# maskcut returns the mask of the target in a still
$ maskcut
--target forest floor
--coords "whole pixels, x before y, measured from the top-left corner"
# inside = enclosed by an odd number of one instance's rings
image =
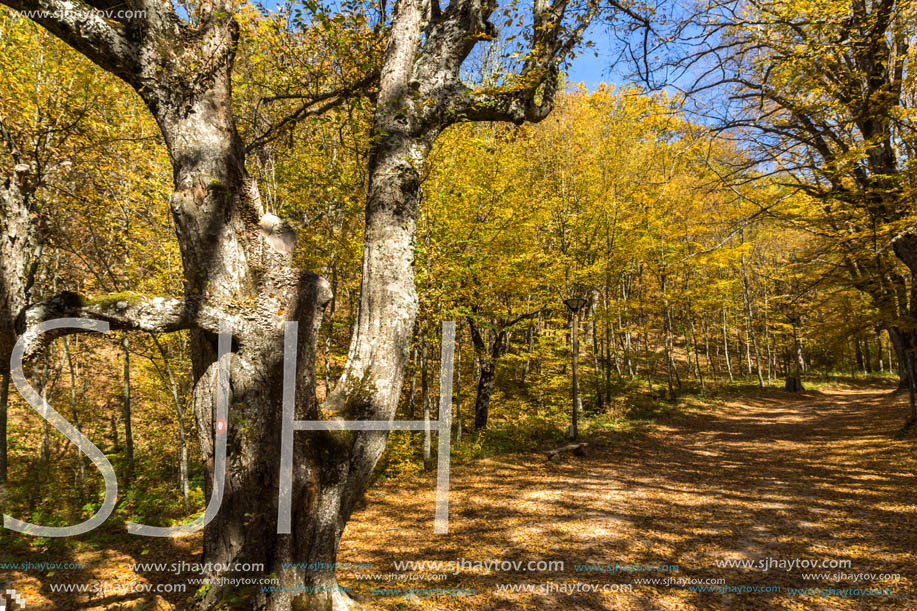
[[[504,455],[453,466],[451,477],[449,535],[433,535],[435,474],[388,481],[369,490],[366,503],[349,522],[340,548],[339,563],[370,563],[372,568],[339,571],[341,583],[370,606],[388,609],[672,609],[917,609],[917,457],[914,433],[900,435],[906,400],[883,387],[825,389],[794,396],[775,389],[729,397],[681,412],[670,412],[642,432],[584,432],[589,443],[587,456],[564,455],[558,464],[540,454]],[[175,575],[131,572],[127,565],[134,562],[199,561],[199,537],[169,542],[112,535],[109,546],[94,542],[72,552],[72,560],[85,563],[83,571],[65,571],[67,582],[175,583]],[[33,573],[16,573],[10,585],[27,594],[31,608],[86,609],[181,608],[178,596],[111,595],[91,599],[50,592],[48,582],[64,582],[62,572],[52,576]],[[406,569],[395,562],[464,562],[472,567]],[[522,562],[519,570],[484,570],[473,564],[494,561]],[[542,572],[529,561],[564,562]],[[625,566],[615,571],[598,565]]]

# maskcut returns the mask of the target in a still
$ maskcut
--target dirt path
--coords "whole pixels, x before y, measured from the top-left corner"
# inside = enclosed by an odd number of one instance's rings
[[[809,394],[794,399],[775,389],[758,398],[737,400],[671,417],[645,435],[604,434],[593,437],[587,457],[566,456],[560,465],[545,461],[541,454],[512,455],[453,467],[451,482],[449,535],[433,535],[434,475],[374,487],[344,533],[339,562],[372,563],[372,569],[339,571],[341,582],[371,606],[389,609],[855,609],[917,609],[917,479],[915,475],[915,438],[895,439],[905,412],[901,399],[873,389]],[[49,582],[175,583],[181,576],[131,572],[129,565],[138,562],[200,562],[200,537],[164,541],[126,536],[112,527],[102,529],[91,545],[77,543],[71,556],[54,560],[84,562],[86,569],[50,575],[17,572],[10,585],[28,594],[29,609],[180,609],[183,595],[75,595],[50,592]],[[406,573],[451,573],[443,579],[391,580],[397,561],[496,561],[521,562],[520,570],[497,571],[426,569]],[[848,562],[844,568],[739,568],[722,565],[725,561],[774,562],[799,560]],[[694,591],[690,587],[779,588],[779,592],[726,593]],[[791,587],[861,591],[827,597],[788,591]],[[577,565],[630,565],[631,571],[578,570]],[[420,597],[384,595],[371,589],[420,589]],[[475,594],[423,596],[431,590],[472,589]],[[562,561],[564,566],[541,571],[527,562]],[[696,580],[687,585],[639,582],[640,580]],[[890,596],[861,595],[870,588],[890,589]],[[674,570],[633,570],[633,566],[679,566]],[[900,575],[869,581],[851,575]],[[500,591],[500,584],[526,588],[532,591]],[[810,573],[829,573],[830,579],[803,579]],[[357,576],[382,576],[369,581]]]
[[[624,439],[606,436],[583,458],[569,457],[557,466],[536,455],[502,457],[452,469],[450,535],[432,535],[433,481],[385,486],[369,492],[369,503],[347,527],[339,560],[374,564],[372,570],[343,572],[343,583],[385,608],[523,609],[917,609],[917,493],[913,438],[895,439],[905,411],[893,396],[873,389],[809,394],[794,400],[775,390],[763,398],[744,399],[672,418],[646,436]],[[393,561],[447,561],[461,559],[469,561],[564,561],[564,570],[462,571],[443,580],[365,582],[355,575],[396,573]],[[697,580],[691,585],[710,585],[702,580],[721,579],[720,585],[760,589],[750,593],[699,593],[680,585],[645,585],[636,580],[667,578]],[[411,598],[370,595],[370,588],[473,589],[475,594]],[[575,565],[678,565],[678,572],[664,570],[623,572],[577,571]],[[778,563],[769,569],[717,567],[717,561]],[[787,560],[828,561],[825,568],[786,568]],[[789,588],[848,590],[845,595],[800,594]],[[534,585],[532,592],[498,591],[499,584]],[[601,592],[606,584],[633,584],[632,592]],[[560,588],[597,585],[600,591],[567,593]],[[872,587],[891,590],[890,596],[862,595]],[[803,579],[810,573],[831,573],[829,579]],[[780,593],[761,593],[762,588],[780,589]]]

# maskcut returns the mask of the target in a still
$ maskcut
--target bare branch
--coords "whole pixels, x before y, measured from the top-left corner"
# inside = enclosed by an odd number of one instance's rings
[[[294,99],[302,100],[300,107],[295,111],[271,126],[263,133],[246,146],[246,153],[250,152],[264,146],[281,135],[285,129],[310,116],[320,116],[346,101],[363,93],[374,84],[378,82],[379,72],[375,70],[355,82],[342,87],[315,94],[290,94],[270,96],[261,98],[260,102],[270,103],[276,101]],[[320,102],[326,102],[316,107]]]

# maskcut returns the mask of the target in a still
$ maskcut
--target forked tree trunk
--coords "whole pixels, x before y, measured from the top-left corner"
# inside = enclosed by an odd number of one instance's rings
[[[511,320],[498,321],[497,330],[492,332],[490,342],[486,341],[484,335],[473,317],[467,317],[478,369],[477,392],[475,402],[475,431],[481,431],[487,426],[489,415],[489,408],[495,382],[495,376],[497,361],[508,351],[508,333],[511,327],[520,322],[539,316],[543,310],[539,309],[519,316]]]
[[[216,0],[201,4],[196,25],[185,24],[168,4],[146,3],[138,18],[111,22],[93,11],[39,10],[35,20],[102,67],[133,85],[160,126],[173,168],[174,191],[170,203],[183,262],[185,291],[182,300],[140,300],[137,304],[92,305],[63,294],[34,308],[29,322],[100,312],[119,328],[161,332],[190,328],[194,406],[210,498],[214,473],[214,438],[227,432],[227,461],[222,508],[204,530],[204,561],[210,566],[243,563],[264,565],[263,575],[276,574],[281,586],[268,593],[257,587],[228,599],[227,587],[214,585],[196,606],[277,611],[350,608],[354,602],[338,591],[334,567],[340,536],[386,444],[387,431],[294,433],[290,534],[277,533],[284,369],[284,323],[298,322],[295,420],[319,420],[314,371],[316,334],[324,306],[331,298],[327,281],[291,266],[291,254],[270,249],[258,226],[264,211],[255,184],[246,177],[244,147],[234,125],[230,76],[239,32],[231,3]],[[479,40],[497,36],[490,18],[497,3],[456,3],[443,10],[425,0],[399,0],[393,13],[377,89],[369,159],[360,300],[345,368],[322,407],[349,420],[391,420],[395,416],[417,310],[413,265],[423,165],[440,130],[457,121],[539,121],[549,114],[557,88],[559,60],[574,47],[598,8],[593,2],[565,23],[566,0],[533,4],[531,48],[520,70],[519,86],[508,92],[472,91],[461,80],[461,66]],[[217,333],[224,318],[233,323],[230,357],[229,422],[216,422]],[[58,7],[29,0],[0,0],[16,10]],[[316,570],[288,567],[289,563],[329,567]]]
[[[186,295],[200,296],[200,305],[215,308],[233,322],[229,393],[230,419],[225,423],[216,421],[216,335],[213,326],[202,325],[194,308],[188,313],[195,321],[191,328],[192,398],[205,470],[206,498],[213,496],[214,444],[218,431],[227,430],[227,459],[222,507],[204,530],[204,558],[211,566],[247,563],[264,566],[263,577],[273,573],[288,591],[261,592],[259,588],[235,597],[234,608],[280,610],[350,606],[337,587],[333,569],[311,571],[289,568],[285,563],[334,563],[339,538],[363,478],[352,481],[353,461],[337,436],[324,433],[297,433],[294,439],[295,467],[292,478],[292,534],[277,533],[282,413],[284,322],[299,321],[295,419],[318,419],[314,388],[315,339],[323,307],[331,297],[326,281],[290,266],[289,255],[272,250],[259,232],[259,219],[264,212],[256,188],[245,175],[243,147],[232,118],[230,78],[236,29],[232,21],[212,27],[182,55],[181,43],[175,41],[163,63],[182,83],[181,65],[193,62],[206,67],[207,77],[190,86],[164,86],[152,81],[140,91],[163,133],[173,166],[174,190],[170,203],[182,256]],[[196,605],[210,609],[227,600],[229,587],[214,585]],[[303,586],[321,586],[325,590],[311,595],[302,591]],[[245,298],[256,305],[240,310],[236,304]],[[210,578],[228,577],[229,573],[212,572]]]

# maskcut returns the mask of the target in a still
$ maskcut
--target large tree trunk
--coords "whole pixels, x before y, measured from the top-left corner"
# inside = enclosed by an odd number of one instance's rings
[[[905,264],[910,272],[910,289],[907,295],[901,300],[906,302],[906,312],[901,323],[892,327],[888,330],[899,364],[900,388],[907,388],[910,396],[911,422],[917,421],[917,351],[917,303],[917,284],[914,280],[917,275],[917,235],[908,232],[895,241],[893,247],[897,258]]]
[[[905,390],[910,394],[911,419],[917,420],[917,370],[917,330],[894,327],[889,327],[887,331],[898,362],[899,380],[899,390]]]
[[[32,280],[35,274],[38,255],[37,246],[37,229],[29,214],[33,212],[32,192],[35,186],[31,181],[29,165],[18,162],[12,175],[0,180],[0,379],[0,465],[0,504],[2,504],[8,469],[7,426],[10,377],[10,356],[17,337],[15,321],[27,303]]]
[[[216,421],[216,334],[199,326],[191,330],[193,401],[205,470],[208,498],[213,494],[214,471],[215,437],[227,430],[227,459],[222,506],[204,532],[204,560],[211,564],[251,563],[263,566],[263,576],[275,574],[286,591],[269,592],[251,591],[244,603],[234,602],[234,608],[285,610],[293,608],[347,608],[350,601],[338,591],[333,569],[311,571],[284,566],[289,563],[318,563],[334,565],[339,538],[353,505],[352,465],[346,447],[331,433],[299,433],[294,440],[291,534],[277,533],[282,412],[284,321],[299,321],[295,419],[319,419],[315,396],[314,360],[317,328],[324,305],[331,298],[327,282],[313,275],[290,267],[290,254],[274,250],[259,232],[259,221],[264,212],[255,184],[246,178],[243,147],[232,118],[230,79],[236,30],[232,23],[213,27],[194,53],[180,59],[208,67],[207,78],[186,87],[150,87],[140,90],[164,134],[174,171],[174,192],[170,202],[183,260],[186,295],[200,295],[204,303],[235,319],[230,362],[229,423]],[[213,586],[199,604],[208,609],[227,599],[227,587]],[[303,590],[307,585],[324,589],[310,594]],[[241,310],[237,304],[245,300],[254,305]]]
[[[8,472],[7,432],[9,391],[10,387],[11,377],[9,372],[0,370],[0,506],[2,506],[5,492],[4,488],[7,480]]]

